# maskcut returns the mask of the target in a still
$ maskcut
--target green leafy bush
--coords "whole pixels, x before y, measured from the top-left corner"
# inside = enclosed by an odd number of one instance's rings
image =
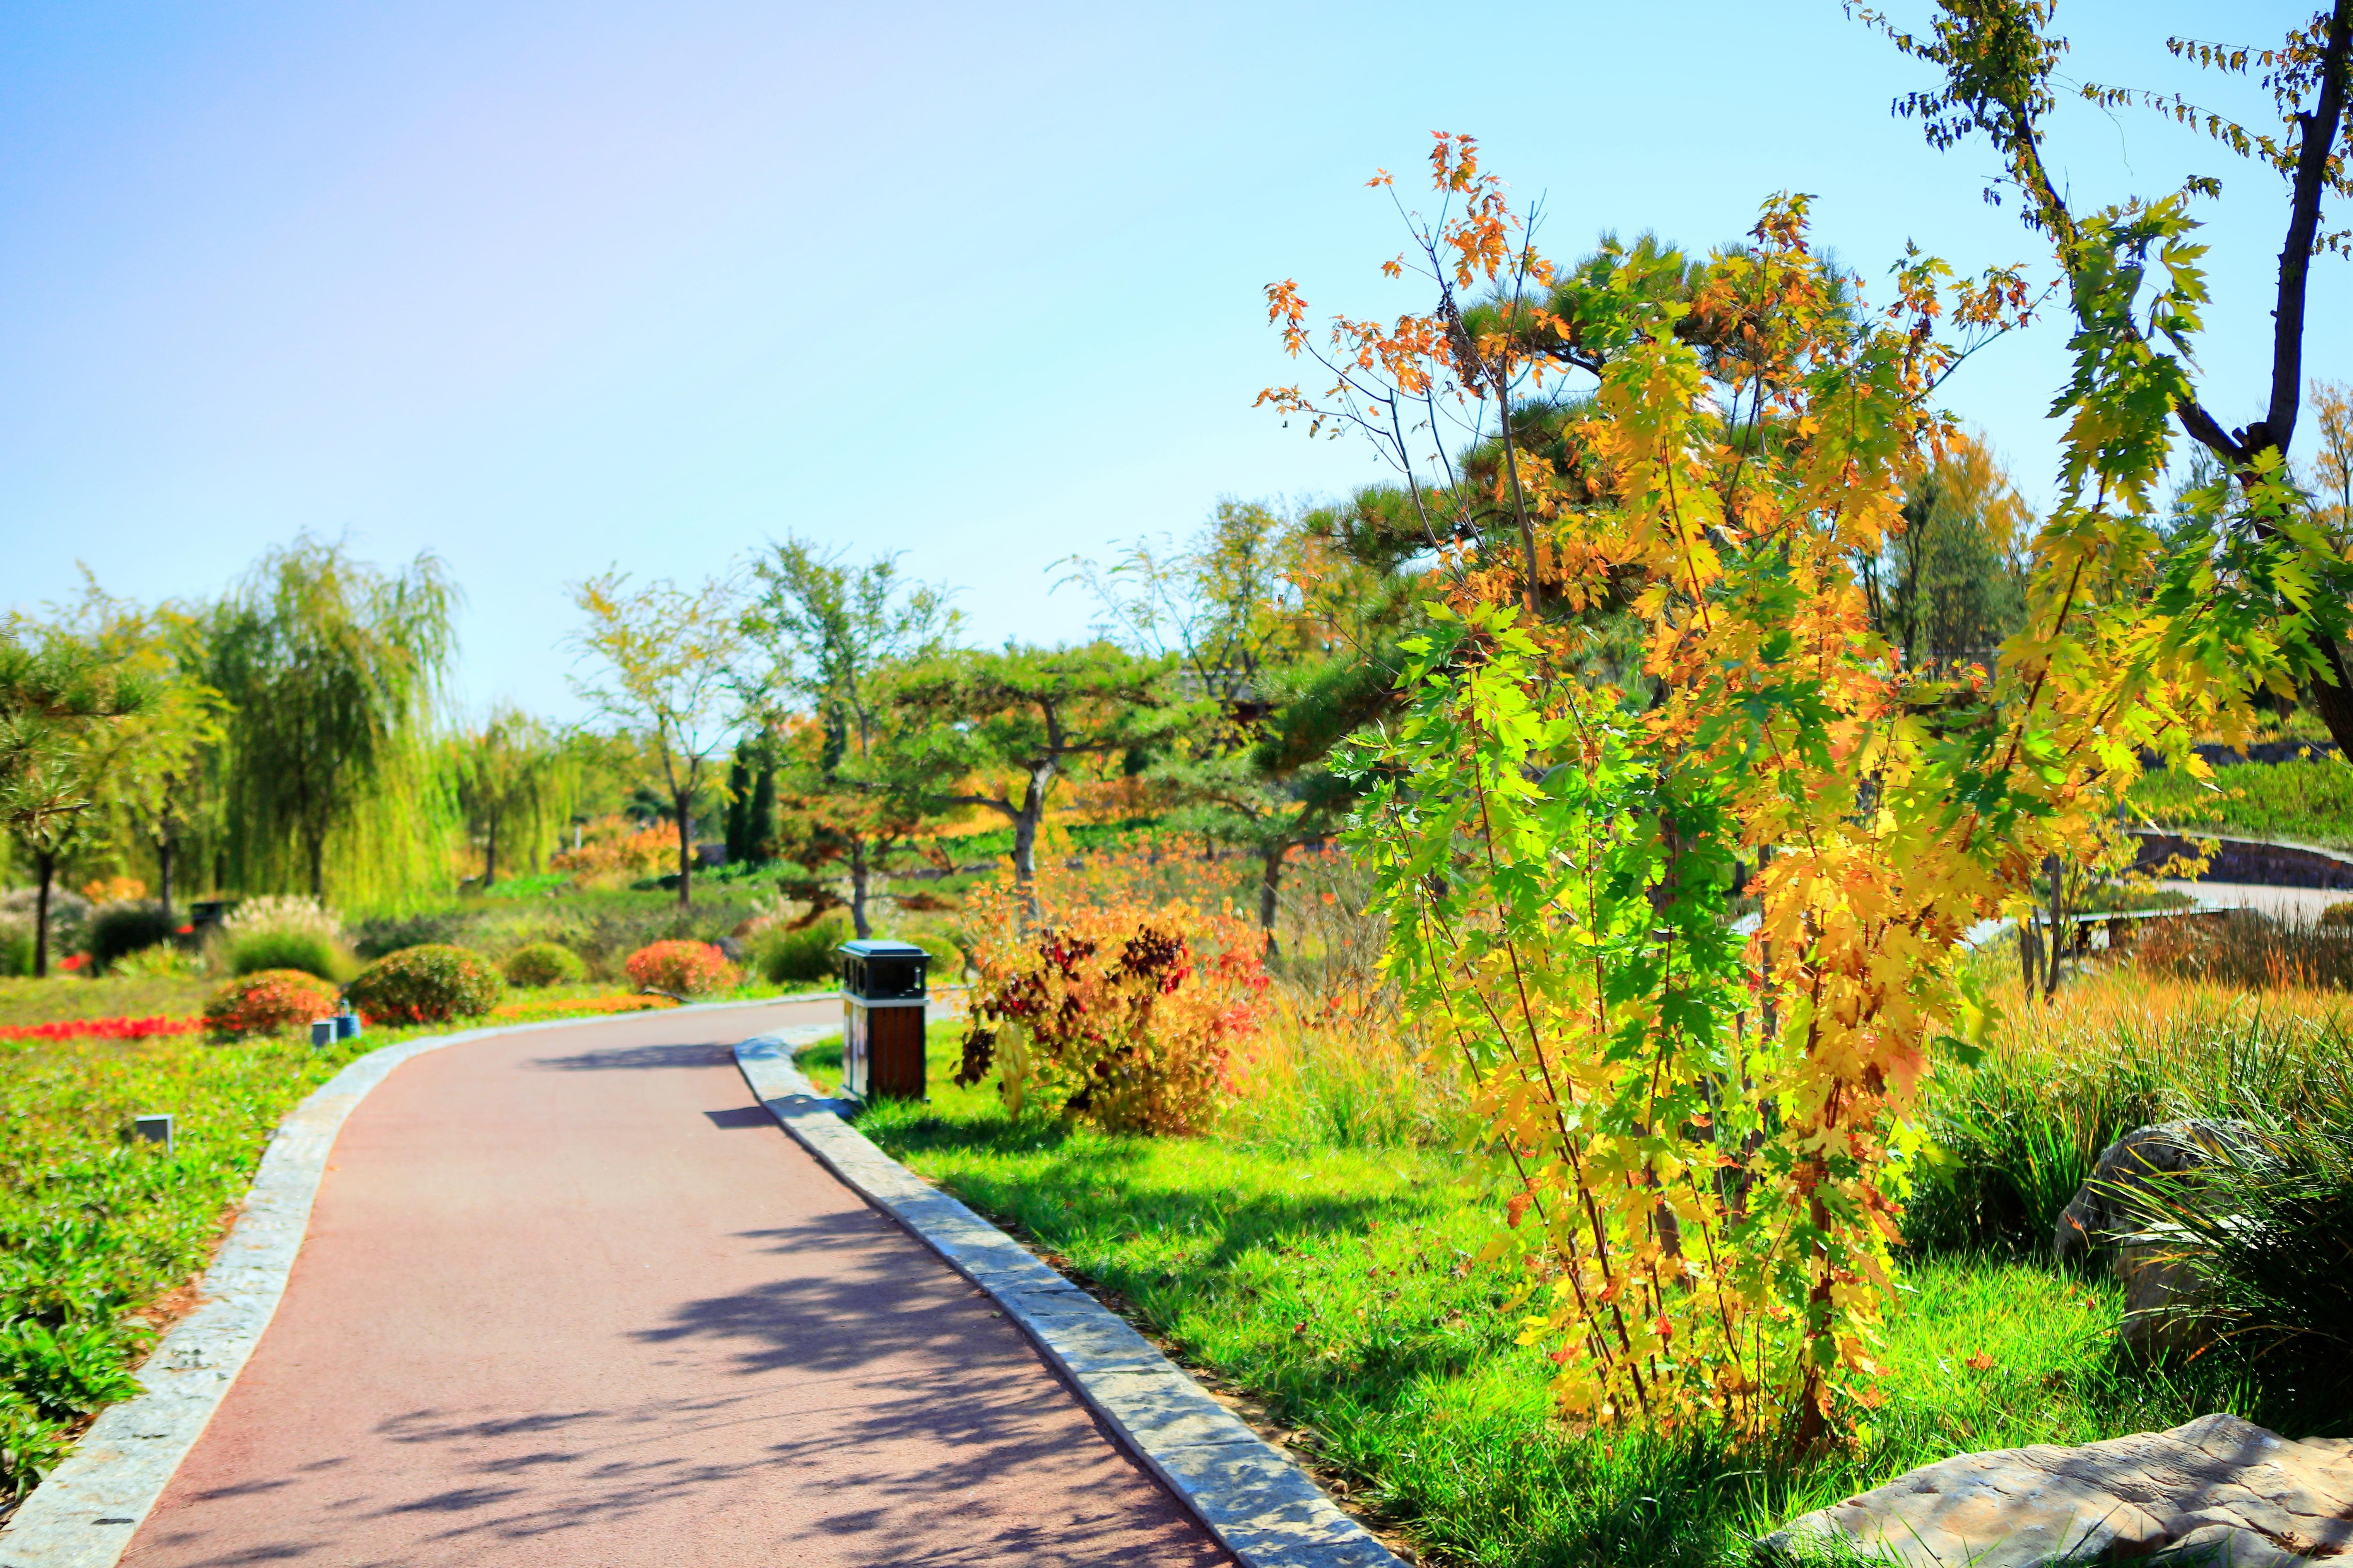
[[[101,973],[130,954],[169,942],[175,934],[175,922],[160,903],[144,900],[126,900],[101,905],[89,921],[85,940],[86,951]]]
[[[681,995],[695,995],[726,989],[735,984],[739,973],[714,945],[701,942],[675,941],[653,943],[630,955],[625,965],[632,983],[640,987]]]
[[[30,923],[21,920],[0,917],[0,977],[17,977],[31,974],[36,935]]]
[[[69,1444],[63,1426],[45,1420],[30,1402],[4,1388],[0,1388],[0,1509],[20,1499],[65,1457]]]
[[[234,1038],[271,1034],[333,1014],[338,1001],[333,988],[308,972],[280,968],[238,977],[221,985],[204,1008],[207,1032],[216,1037]]]
[[[504,966],[504,977],[510,984],[525,987],[538,987],[578,982],[586,977],[586,966],[578,956],[558,942],[538,941],[520,948],[509,956]]]
[[[851,936],[849,921],[837,912],[828,914],[796,931],[779,923],[765,924],[752,936],[752,967],[773,984],[786,985],[825,981],[839,976],[839,960],[834,950]]]
[[[123,1326],[102,1321],[80,1321],[54,1325],[29,1318],[0,1328],[0,1384],[13,1388],[41,1415],[59,1420],[91,1414],[109,1405],[137,1395],[142,1386],[124,1364],[123,1342],[130,1337]]]
[[[503,989],[500,974],[481,956],[460,947],[431,943],[391,953],[369,965],[346,988],[351,1003],[372,1021],[396,1023],[436,1023],[456,1016],[477,1016],[489,1013]]]
[[[2337,928],[2353,927],[2353,900],[2343,900],[2332,903],[2325,908],[2316,918],[2316,923],[2321,927]]]

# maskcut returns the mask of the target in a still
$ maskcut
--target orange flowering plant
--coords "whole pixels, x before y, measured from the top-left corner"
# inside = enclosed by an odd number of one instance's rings
[[[1366,792],[1350,843],[1377,875],[1389,969],[1413,1027],[1466,1072],[1504,1209],[1492,1253],[1519,1258],[1521,1342],[1547,1350],[1558,1407],[1579,1424],[1705,1425],[1815,1448],[1877,1401],[1873,1349],[1902,1217],[1919,1088],[1938,1056],[1969,1054],[1989,1014],[1954,961],[1974,921],[2027,909],[2040,868],[2116,858],[2116,802],[2149,749],[2192,768],[2199,732],[2242,733],[2251,689],[2310,676],[2317,616],[2342,626],[2347,564],[2264,475],[2203,503],[2212,522],[2162,538],[2150,523],[2171,395],[2203,286],[2178,209],[2115,214],[2074,258],[2077,374],[2057,410],[2067,422],[2060,501],[2035,533],[2029,625],[1988,668],[1910,666],[1874,626],[1861,574],[1901,527],[1905,485],[1959,436],[1929,402],[1944,375],[2031,308],[2014,272],[1962,282],[1934,259],[1907,255],[1880,310],[1810,248],[1803,198],[1773,199],[1745,242],[1700,259],[1612,243],[1573,270],[1546,264],[1467,138],[1440,136],[1431,162],[1443,208],[1388,272],[1420,271],[1438,304],[1392,325],[1340,319],[1319,345],[1293,285],[1268,290],[1287,345],[1331,372],[1329,391],[1269,390],[1283,412],[1367,433],[1400,473],[1398,504],[1430,555],[1430,633],[1409,643],[1400,715],[1358,742],[1347,765]],[[1640,657],[1632,668],[1597,654],[1630,626]]]
[[[966,907],[967,948],[980,973],[969,1001],[970,1025],[956,1082],[972,1086],[997,1070],[1001,1098],[1013,1115],[1036,1107],[1113,1130],[1171,1134],[1206,1131],[1233,1090],[1232,1058],[1235,1046],[1257,1028],[1260,998],[1267,984],[1255,929],[1229,912],[1206,912],[1183,902],[1151,904],[1117,898],[1058,906],[1051,919],[1032,925],[1025,896],[1008,879],[977,889]]]

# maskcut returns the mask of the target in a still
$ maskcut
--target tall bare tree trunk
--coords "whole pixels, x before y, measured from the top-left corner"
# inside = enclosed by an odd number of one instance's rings
[[[158,900],[162,913],[168,923],[173,914],[173,899],[174,893],[173,874],[174,844],[168,833],[158,837],[155,842],[158,868]]]
[[[676,824],[679,841],[679,904],[681,910],[691,908],[691,886],[692,853],[691,839],[691,795],[681,795],[674,797]]]

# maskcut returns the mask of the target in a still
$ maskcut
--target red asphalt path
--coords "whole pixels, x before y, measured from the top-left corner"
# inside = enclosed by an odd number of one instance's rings
[[[772,1028],[839,1017],[837,1002],[631,1017],[456,1045],[402,1064],[353,1111],[335,1145],[286,1295],[258,1349],[122,1561],[141,1568],[227,1563],[697,1565],[1231,1563],[1206,1533],[1115,1442],[981,1293],[822,1170],[757,1104],[732,1062],[731,1043]]]

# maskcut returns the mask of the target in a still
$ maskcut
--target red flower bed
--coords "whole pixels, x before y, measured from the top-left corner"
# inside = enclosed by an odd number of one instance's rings
[[[122,1017],[69,1020],[32,1026],[0,1026],[0,1040],[96,1038],[104,1039],[131,1039],[194,1033],[203,1027],[203,1020],[195,1018],[154,1016],[135,1018]]]

